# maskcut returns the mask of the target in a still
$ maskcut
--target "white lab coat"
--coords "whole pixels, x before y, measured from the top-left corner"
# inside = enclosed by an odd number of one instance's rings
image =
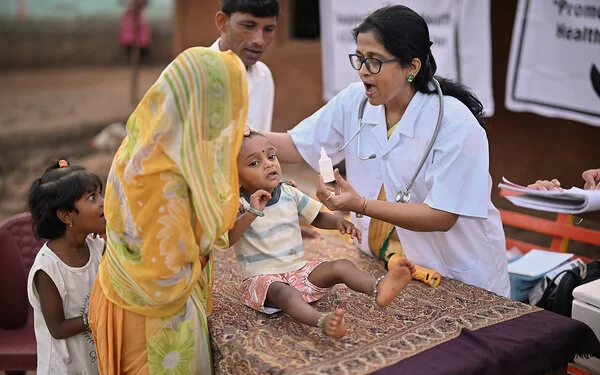
[[[489,165],[488,144],[486,134],[466,106],[453,97],[444,96],[444,114],[442,126],[433,148],[411,189],[411,203],[424,203],[433,208],[461,215],[455,225],[448,232],[415,232],[395,227],[407,256],[415,264],[437,270],[444,276],[484,288],[503,296],[510,296],[510,289],[505,251],[505,239],[499,212],[490,201],[492,182],[488,169]],[[383,183],[389,201],[394,201],[397,192],[405,189],[425,152],[436,124],[439,105],[439,96],[416,93],[396,128],[388,141],[384,107],[366,105],[362,121],[367,123],[360,133],[360,155],[365,158],[374,152],[377,156],[374,160],[360,160],[357,151],[358,137],[353,140],[343,152],[336,152],[336,144],[342,145],[354,135],[359,126],[358,112],[361,102],[365,97],[363,83],[354,83],[342,91],[323,107],[289,131],[292,140],[305,160],[317,171],[321,147],[325,147],[334,164],[345,159],[348,182],[361,194],[372,200],[376,199]],[[358,219],[353,213],[352,221],[362,233],[362,238],[368,238],[369,217]],[[359,247],[367,254],[371,254],[366,239]]]

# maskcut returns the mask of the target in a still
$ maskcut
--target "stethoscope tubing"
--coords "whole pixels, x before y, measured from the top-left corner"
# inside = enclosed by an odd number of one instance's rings
[[[436,140],[442,124],[444,112],[444,107],[443,94],[439,82],[432,76],[432,81],[434,85],[440,101],[438,112],[438,116],[435,128],[427,148],[420,161],[418,166],[413,175],[407,187],[404,191],[398,191],[395,198],[396,202],[408,203],[410,199],[410,191],[430,153]],[[361,131],[366,124],[362,122],[363,113],[368,99],[364,98],[359,108],[358,118],[360,126],[353,136],[340,148],[338,142],[335,149],[339,152],[343,151],[357,136],[358,157],[362,160],[367,160],[375,158],[375,153],[366,158],[362,158],[360,155],[360,137],[359,135]]]

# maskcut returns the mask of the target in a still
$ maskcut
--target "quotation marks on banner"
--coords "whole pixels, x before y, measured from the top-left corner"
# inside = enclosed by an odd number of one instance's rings
[[[591,83],[594,90],[599,97],[600,97],[600,72],[598,68],[597,68],[595,64],[592,64],[591,73]]]

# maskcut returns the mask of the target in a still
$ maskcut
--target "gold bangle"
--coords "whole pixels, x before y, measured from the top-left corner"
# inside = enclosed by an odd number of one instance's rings
[[[86,312],[83,312],[81,317],[83,322],[85,331],[83,332],[90,332],[91,330],[89,323],[88,317]]]
[[[358,218],[362,218],[364,216],[367,205],[368,200],[364,195],[363,197],[363,203],[362,208],[360,213],[356,213],[356,217]]]

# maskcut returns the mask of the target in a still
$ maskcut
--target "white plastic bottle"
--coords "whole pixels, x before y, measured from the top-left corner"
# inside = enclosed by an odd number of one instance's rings
[[[323,147],[321,149],[321,157],[319,161],[319,165],[320,173],[325,183],[330,183],[335,182],[335,180],[332,162]]]

